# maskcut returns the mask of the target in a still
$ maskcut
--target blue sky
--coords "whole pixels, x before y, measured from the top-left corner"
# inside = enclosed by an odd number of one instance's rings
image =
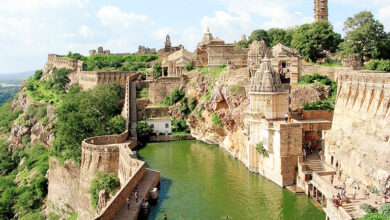
[[[69,51],[81,53],[87,55],[89,50],[101,46],[114,52],[135,52],[139,44],[159,49],[163,46],[166,34],[170,34],[173,44],[183,44],[188,50],[193,51],[200,40],[205,29],[209,27],[214,36],[218,36],[228,42],[241,39],[242,34],[250,35],[252,30],[261,28],[266,29],[273,27],[287,28],[313,21],[313,0],[164,0],[71,0],[0,0],[0,73],[8,73],[34,70],[42,68],[47,58],[47,53],[65,54]],[[329,6],[330,20],[334,25],[337,32],[342,32],[343,23],[347,18],[363,10],[370,10],[385,26],[386,30],[390,32],[390,0],[330,0]]]

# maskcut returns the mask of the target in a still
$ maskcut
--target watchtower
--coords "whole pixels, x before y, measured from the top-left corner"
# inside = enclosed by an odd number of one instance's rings
[[[328,21],[328,0],[314,0],[314,20],[317,21]]]

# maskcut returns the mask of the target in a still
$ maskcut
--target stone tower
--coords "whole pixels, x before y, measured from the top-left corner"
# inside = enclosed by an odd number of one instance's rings
[[[314,19],[316,22],[319,21],[328,21],[328,0],[314,0]]]

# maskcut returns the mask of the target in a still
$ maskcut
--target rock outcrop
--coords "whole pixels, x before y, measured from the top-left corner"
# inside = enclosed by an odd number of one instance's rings
[[[330,86],[318,85],[312,84],[314,85],[294,85],[292,86],[290,96],[291,100],[290,107],[292,110],[296,110],[303,107],[303,103],[309,103],[326,99],[331,95],[331,88]]]

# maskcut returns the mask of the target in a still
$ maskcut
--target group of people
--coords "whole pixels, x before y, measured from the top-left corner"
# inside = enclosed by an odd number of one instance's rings
[[[314,141],[310,141],[302,147],[303,155],[306,159],[310,154],[312,154],[315,149],[317,148],[318,144]]]
[[[130,197],[131,196],[127,197],[127,208],[129,211],[130,205]],[[134,193],[134,196],[137,203],[138,201],[138,193],[137,189]]]

